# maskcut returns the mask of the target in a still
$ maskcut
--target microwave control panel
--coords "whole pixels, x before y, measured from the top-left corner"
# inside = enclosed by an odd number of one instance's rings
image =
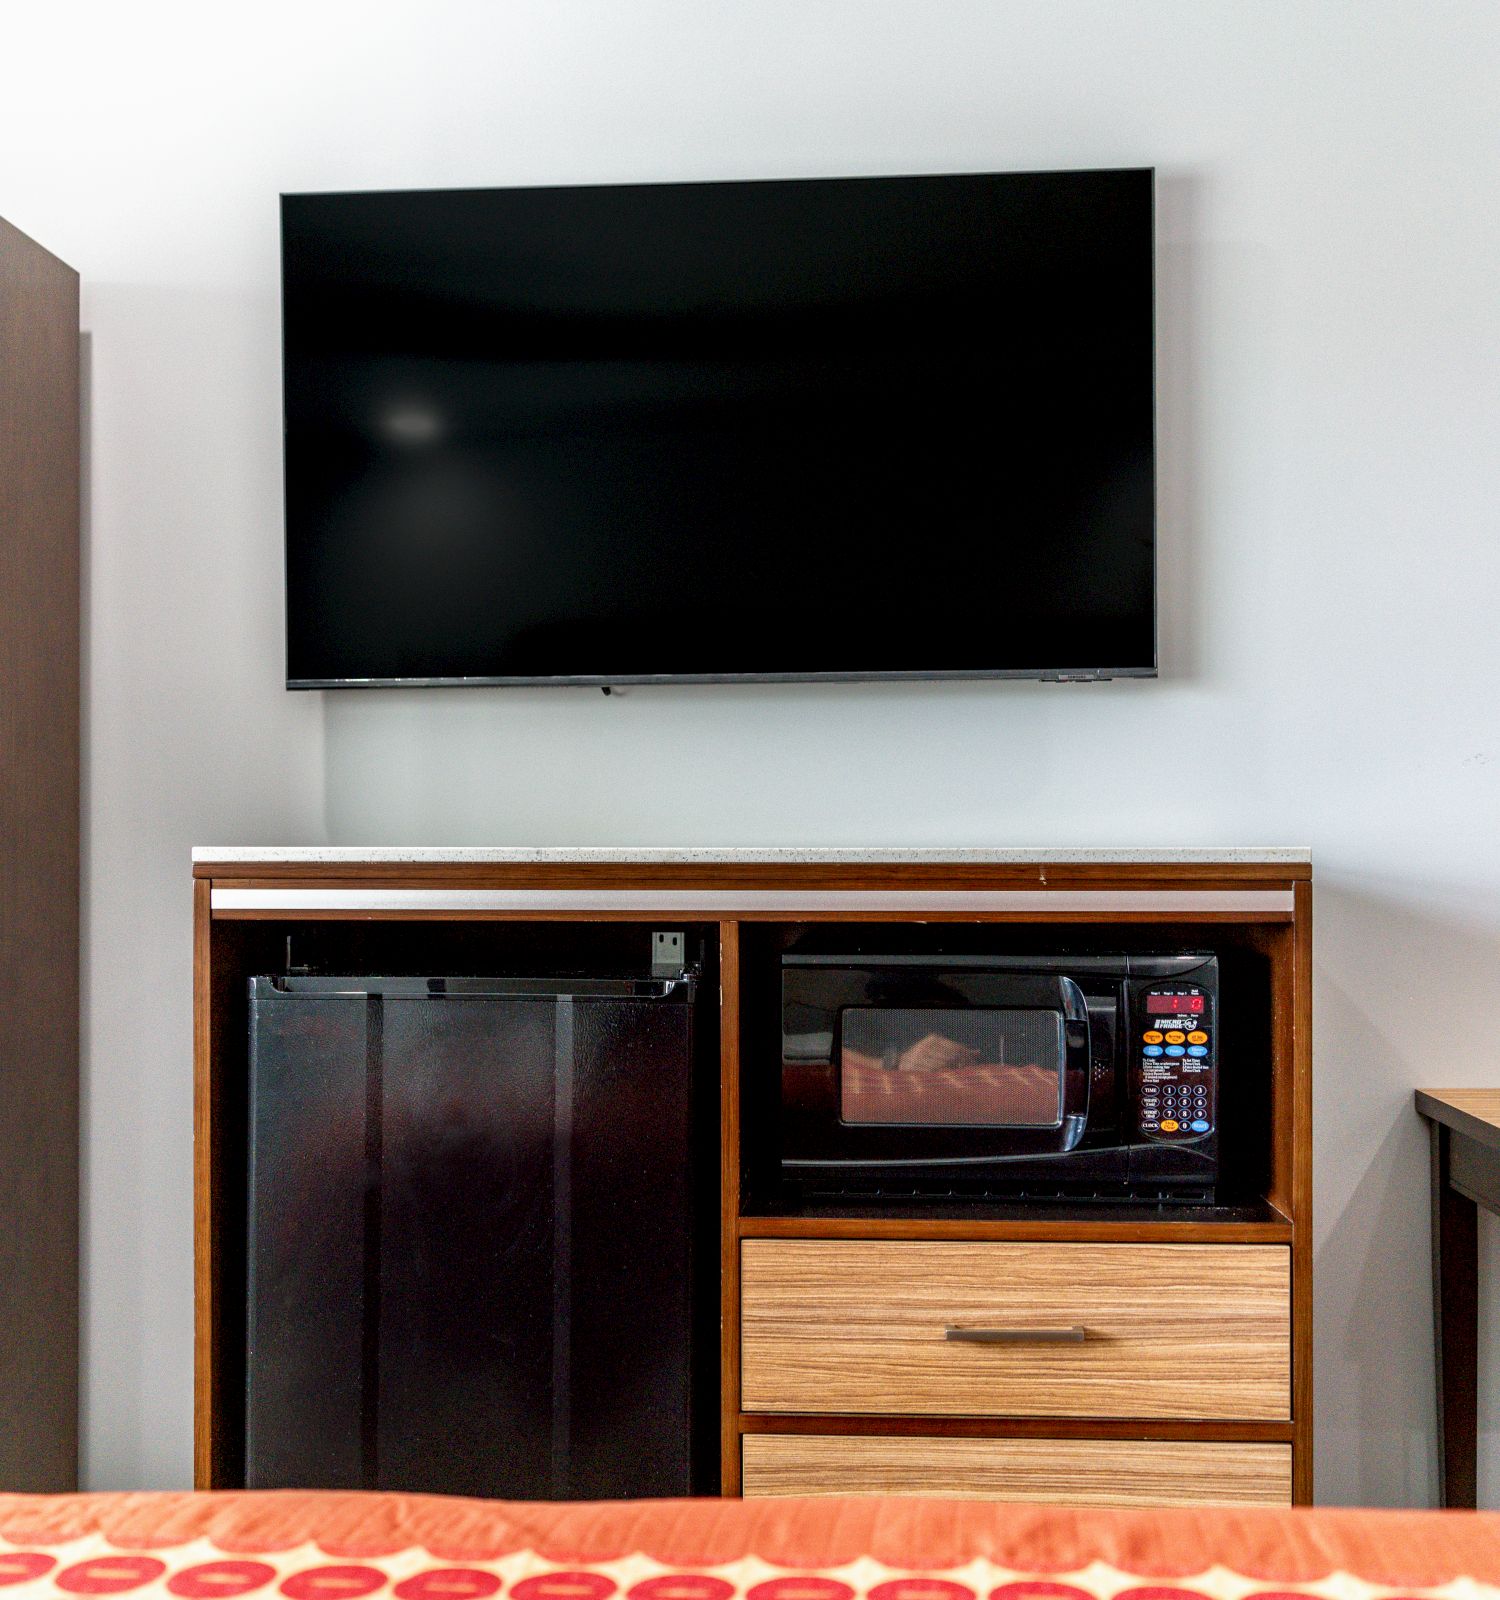
[[[1209,993],[1194,985],[1154,985],[1138,998],[1136,1050],[1140,1134],[1154,1141],[1176,1143],[1201,1139],[1213,1131],[1216,1120],[1216,1022]]]

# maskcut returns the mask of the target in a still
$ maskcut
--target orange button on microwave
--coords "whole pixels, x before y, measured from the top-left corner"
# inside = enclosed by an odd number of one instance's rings
[[[1208,1040],[1208,1036],[1207,1032],[1200,1030],[1195,1030],[1187,1034],[1187,1042],[1193,1044],[1205,1044]]]
[[[1160,1123],[1160,1130],[1167,1133],[1178,1131],[1179,1124],[1176,1120],[1167,1119]]]
[[[1161,1032],[1157,1030],[1147,1030],[1142,1036],[1144,1042],[1150,1044],[1159,1044],[1163,1041],[1163,1036]]]
[[[1170,1030],[1165,1035],[1166,1042],[1172,1044],[1180,1044],[1184,1042],[1185,1038],[1185,1034],[1179,1030]]]

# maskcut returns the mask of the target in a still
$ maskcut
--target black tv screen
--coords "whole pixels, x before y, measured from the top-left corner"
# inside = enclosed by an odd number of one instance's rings
[[[1153,174],[1130,170],[283,196],[282,200],[288,685],[295,687],[392,684],[1151,675],[1155,672],[1153,289]]]

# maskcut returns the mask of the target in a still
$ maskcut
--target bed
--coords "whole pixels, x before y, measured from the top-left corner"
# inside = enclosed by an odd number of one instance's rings
[[[1231,1509],[1227,1507],[1115,1512],[887,1497],[533,1504],[372,1493],[235,1492],[0,1497],[0,1587],[8,1600],[57,1595],[287,1600],[650,1600],[1088,1600],[1395,1600],[1408,1594],[1468,1600],[1500,1592],[1500,1513]]]

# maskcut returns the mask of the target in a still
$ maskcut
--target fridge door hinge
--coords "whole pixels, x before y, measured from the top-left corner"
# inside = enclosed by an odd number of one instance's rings
[[[652,953],[651,976],[658,978],[677,978],[683,975],[685,967],[685,937],[682,931],[654,931],[652,937]]]

